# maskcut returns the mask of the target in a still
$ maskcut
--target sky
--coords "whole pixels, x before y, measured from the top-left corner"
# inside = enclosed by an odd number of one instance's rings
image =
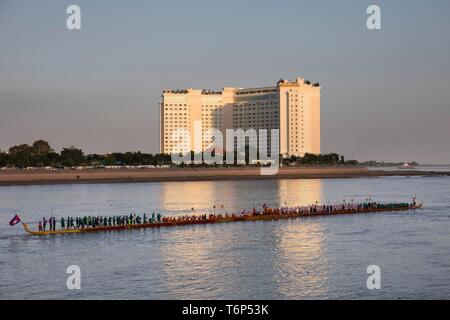
[[[321,121],[322,153],[336,152],[357,160],[402,161],[418,161],[422,163],[450,163],[450,0],[421,1],[413,0],[379,1],[350,0],[306,1],[226,0],[164,1],[42,0],[38,1],[0,0],[0,150],[6,150],[12,145],[46,139],[56,150],[73,145],[88,153],[101,153],[130,151],[159,152],[159,118],[158,105],[163,88],[203,88],[220,90],[223,86],[250,87],[274,85],[279,78],[294,79],[299,76],[321,84]],[[67,30],[66,25],[66,8],[73,3],[81,7],[81,30]],[[381,30],[368,30],[366,26],[367,8],[371,3],[381,7]]]

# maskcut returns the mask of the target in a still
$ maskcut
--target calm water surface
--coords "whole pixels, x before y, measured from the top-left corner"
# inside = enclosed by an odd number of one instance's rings
[[[450,172],[450,165],[419,165],[406,169],[404,168],[400,168],[400,172],[401,170],[410,171],[415,171],[436,172]],[[384,171],[399,171],[399,167],[397,166],[381,166],[379,167],[368,167],[369,170]]]
[[[450,298],[450,177],[388,177],[384,178],[216,182],[148,183],[0,187],[0,299],[107,299],[112,298],[137,299],[371,299]],[[106,215],[149,212],[153,211],[173,215],[189,212],[211,212],[213,205],[217,205],[216,213],[223,211],[231,212],[262,205],[278,206],[336,202],[343,199],[361,201],[369,197],[378,201],[409,201],[416,191],[419,199],[425,201],[425,209],[414,212],[392,213],[306,218],[287,221],[247,222],[88,234],[35,237],[25,235],[20,225],[9,227],[8,222],[16,212],[27,222],[34,223],[52,211],[55,217],[95,214]],[[82,275],[81,290],[67,290],[65,269],[72,264],[80,266]],[[380,266],[382,275],[382,289],[371,291],[366,288],[367,267],[373,264]]]

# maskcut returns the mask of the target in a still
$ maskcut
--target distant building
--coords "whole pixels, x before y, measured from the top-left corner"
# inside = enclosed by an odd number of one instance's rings
[[[175,90],[164,90],[160,104],[160,153],[185,153],[191,151],[200,152],[208,149],[212,142],[206,134],[209,129],[215,128],[221,130],[225,140],[225,129],[232,129],[270,129],[279,129],[279,152],[285,156],[295,155],[300,157],[306,153],[320,154],[320,93],[321,87],[317,84],[312,84],[302,78],[298,78],[294,81],[280,80],[275,86],[255,88],[242,88],[226,87],[221,91],[212,91],[191,89]],[[195,146],[192,138],[191,143],[179,144],[176,150],[177,141],[172,141],[172,133],[177,129],[186,129],[193,138],[195,129],[193,124],[197,121],[202,123],[202,141],[201,146]]]

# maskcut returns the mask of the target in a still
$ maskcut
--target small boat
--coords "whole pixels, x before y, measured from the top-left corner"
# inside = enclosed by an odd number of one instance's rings
[[[397,169],[400,169],[405,170],[403,169],[410,170],[415,169],[415,166],[411,164],[407,163],[406,163],[402,164],[403,165],[397,167]]]
[[[423,203],[416,204],[414,200],[413,204],[407,206],[398,204],[397,206],[385,207],[385,206],[363,209],[348,209],[328,211],[307,212],[303,211],[299,212],[293,210],[283,213],[273,213],[269,214],[265,213],[255,215],[251,214],[232,216],[234,215],[222,217],[222,214],[213,218],[191,220],[173,221],[167,221],[148,223],[121,225],[68,229],[42,231],[34,231],[30,229],[27,223],[21,222],[26,233],[39,236],[48,235],[70,234],[115,231],[151,228],[170,227],[175,226],[208,224],[247,221],[261,221],[289,219],[304,217],[328,216],[351,214],[383,212],[406,211],[420,209],[423,207]],[[279,208],[264,208],[270,210],[266,212],[274,212],[280,210]]]

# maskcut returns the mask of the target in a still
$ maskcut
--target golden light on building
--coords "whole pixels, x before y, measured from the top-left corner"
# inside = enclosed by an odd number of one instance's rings
[[[212,140],[207,133],[212,129],[217,129],[221,131],[225,140],[227,129],[253,129],[257,131],[261,129],[279,129],[279,138],[278,145],[281,154],[301,156],[307,153],[320,154],[320,92],[321,88],[318,83],[312,84],[300,77],[293,81],[280,80],[274,87],[245,88],[224,87],[222,91],[212,91],[192,89],[174,90],[164,90],[160,104],[160,152],[169,154],[174,153],[200,152],[206,150],[211,146]],[[194,138],[181,144],[173,139],[174,131],[182,129],[193,137],[196,133],[194,123],[202,123],[201,133],[202,137],[200,146],[194,145]]]

